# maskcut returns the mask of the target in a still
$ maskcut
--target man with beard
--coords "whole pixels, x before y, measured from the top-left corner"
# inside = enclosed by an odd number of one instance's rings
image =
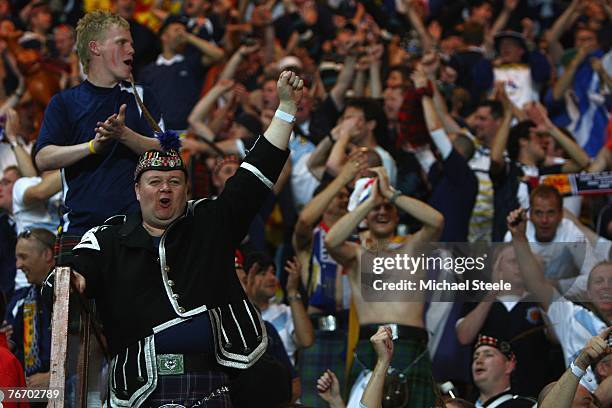
[[[370,337],[377,332],[379,325],[391,324],[398,339],[391,366],[403,371],[411,362],[415,362],[406,376],[409,386],[410,402],[409,406],[430,406],[435,400],[432,381],[431,365],[427,351],[428,334],[424,327],[424,298],[417,293],[412,297],[410,303],[384,299],[385,301],[367,302],[362,292],[362,286],[367,284],[362,280],[372,275],[364,260],[370,255],[393,257],[400,254],[411,256],[421,256],[423,244],[437,240],[443,228],[444,220],[442,214],[422,202],[404,195],[390,187],[389,179],[383,167],[371,168],[376,174],[369,196],[353,210],[336,222],[325,238],[325,244],[331,256],[347,270],[353,299],[355,303],[360,327],[359,342],[356,349],[356,360],[372,370],[377,358],[369,343]],[[423,224],[422,228],[414,234],[407,237],[395,237],[395,231],[399,221],[398,210],[403,210]],[[364,218],[367,222],[368,228],[361,236],[361,244],[346,241]],[[424,278],[423,271],[419,269],[413,277]]]

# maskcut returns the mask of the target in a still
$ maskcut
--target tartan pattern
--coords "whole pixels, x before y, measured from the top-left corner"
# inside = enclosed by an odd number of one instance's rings
[[[316,408],[327,408],[328,404],[318,396],[316,385],[318,378],[328,369],[332,370],[338,378],[340,384],[342,396],[342,388],[344,384],[344,376],[346,360],[347,332],[342,330],[331,332],[315,330],[315,342],[310,348],[300,350],[299,363],[299,372],[302,393],[299,400],[306,406]]]
[[[426,408],[433,407],[435,402],[436,397],[434,392],[433,373],[432,375],[431,363],[428,351],[419,360],[416,364],[412,366],[406,374],[409,390],[409,408]],[[407,367],[427,349],[427,343],[422,342],[411,339],[399,339],[394,341],[394,349],[391,367],[395,368],[401,371]],[[356,351],[360,362],[366,365],[368,369],[372,369],[375,365],[377,357],[375,351],[368,340],[362,339],[357,344]],[[364,368],[354,359],[350,375],[350,384],[349,391],[353,385],[359,374]]]
[[[429,142],[430,138],[425,121],[421,101],[421,97],[414,88],[408,88],[404,93],[403,102],[398,113],[399,127],[399,133],[396,142],[396,148],[401,149],[406,142],[413,146],[420,146]]]
[[[69,264],[73,257],[72,250],[74,247],[80,243],[82,236],[80,235],[75,235],[65,234],[61,233],[55,243],[54,252],[55,259],[58,266],[63,266]]]
[[[143,408],[157,408],[165,404],[179,404],[187,407],[191,407],[203,398],[208,396],[214,391],[223,386],[229,387],[229,377],[224,373],[216,371],[207,371],[209,372],[188,373],[181,375],[176,375],[158,376],[158,384],[156,389],[141,406]],[[228,392],[202,403],[201,408],[232,408],[229,392]]]

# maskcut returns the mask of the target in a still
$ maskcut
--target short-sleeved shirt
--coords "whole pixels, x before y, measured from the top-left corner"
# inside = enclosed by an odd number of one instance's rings
[[[63,231],[75,235],[82,235],[93,226],[102,225],[107,218],[117,214],[130,214],[139,208],[135,195],[133,178],[138,155],[118,141],[110,140],[102,152],[87,157],[62,170],[63,196],[65,207],[62,221]],[[97,122],[106,120],[110,116],[118,112],[122,103],[127,105],[125,125],[135,132],[145,136],[152,136],[153,132],[138,106],[130,85],[121,83],[112,88],[98,87],[85,80],[82,84],[55,95],[47,106],[36,146],[37,152],[48,145],[69,146],[88,142],[94,138]],[[137,85],[138,93],[154,119],[163,127],[160,109],[151,92]]]
[[[601,236],[596,244],[592,245],[584,234],[573,221],[565,218],[558,225],[554,238],[549,242],[539,242],[536,237],[535,227],[531,221],[527,222],[525,234],[533,252],[543,259],[545,267],[545,278],[559,280],[559,286],[564,296],[571,299],[583,300],[587,290],[588,277],[594,266],[598,263],[608,259],[612,243]],[[511,242],[512,238],[511,233],[507,232],[504,238],[505,242]]]
[[[288,305],[282,304],[270,304],[269,307],[262,311],[262,319],[270,323],[275,327],[283,342],[283,344],[288,355],[293,364],[295,364],[295,354],[297,347],[293,337],[294,331],[294,326],[291,309]]]
[[[32,205],[25,205],[24,200],[25,193],[29,188],[40,184],[42,180],[40,177],[22,177],[15,182],[13,188],[13,217],[16,224],[16,232],[19,234],[28,228],[45,228],[55,233],[59,224],[58,207],[61,200],[61,195],[59,192],[46,201],[33,203]]]
[[[569,366],[575,359],[583,348],[591,338],[600,333],[607,327],[606,323],[590,310],[580,305],[573,303],[561,296],[555,291],[553,298],[546,315],[549,324],[553,329],[562,347],[566,365]],[[597,385],[590,367],[581,381],[581,385],[585,386],[590,392],[594,392]]]

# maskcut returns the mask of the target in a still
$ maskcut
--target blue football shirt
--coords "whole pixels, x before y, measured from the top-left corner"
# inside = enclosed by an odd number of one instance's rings
[[[120,142],[111,140],[103,151],[95,155],[91,155],[62,170],[63,195],[65,208],[62,220],[63,232],[82,236],[88,229],[101,224],[109,217],[119,214],[128,214],[138,209],[138,203],[135,197],[133,175],[139,156]],[[102,88],[85,81],[81,84],[55,95],[47,106],[36,146],[36,152],[48,145],[68,146],[88,142],[94,138],[97,122],[103,122],[111,115],[118,112],[122,104],[127,104],[125,123],[132,130],[142,135],[153,137],[153,132],[136,102],[131,85],[127,83],[121,83],[112,88]],[[159,106],[150,90],[137,86],[137,90],[145,105],[155,120],[164,128]]]

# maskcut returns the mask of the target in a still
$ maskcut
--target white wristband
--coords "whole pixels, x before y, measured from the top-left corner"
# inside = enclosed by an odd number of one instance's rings
[[[279,109],[277,109],[275,113],[274,117],[289,123],[293,124],[296,120],[295,116],[285,112]]]
[[[586,373],[586,371],[581,369],[581,368],[574,364],[573,360],[570,365],[570,369],[573,374],[578,378],[581,379]]]

